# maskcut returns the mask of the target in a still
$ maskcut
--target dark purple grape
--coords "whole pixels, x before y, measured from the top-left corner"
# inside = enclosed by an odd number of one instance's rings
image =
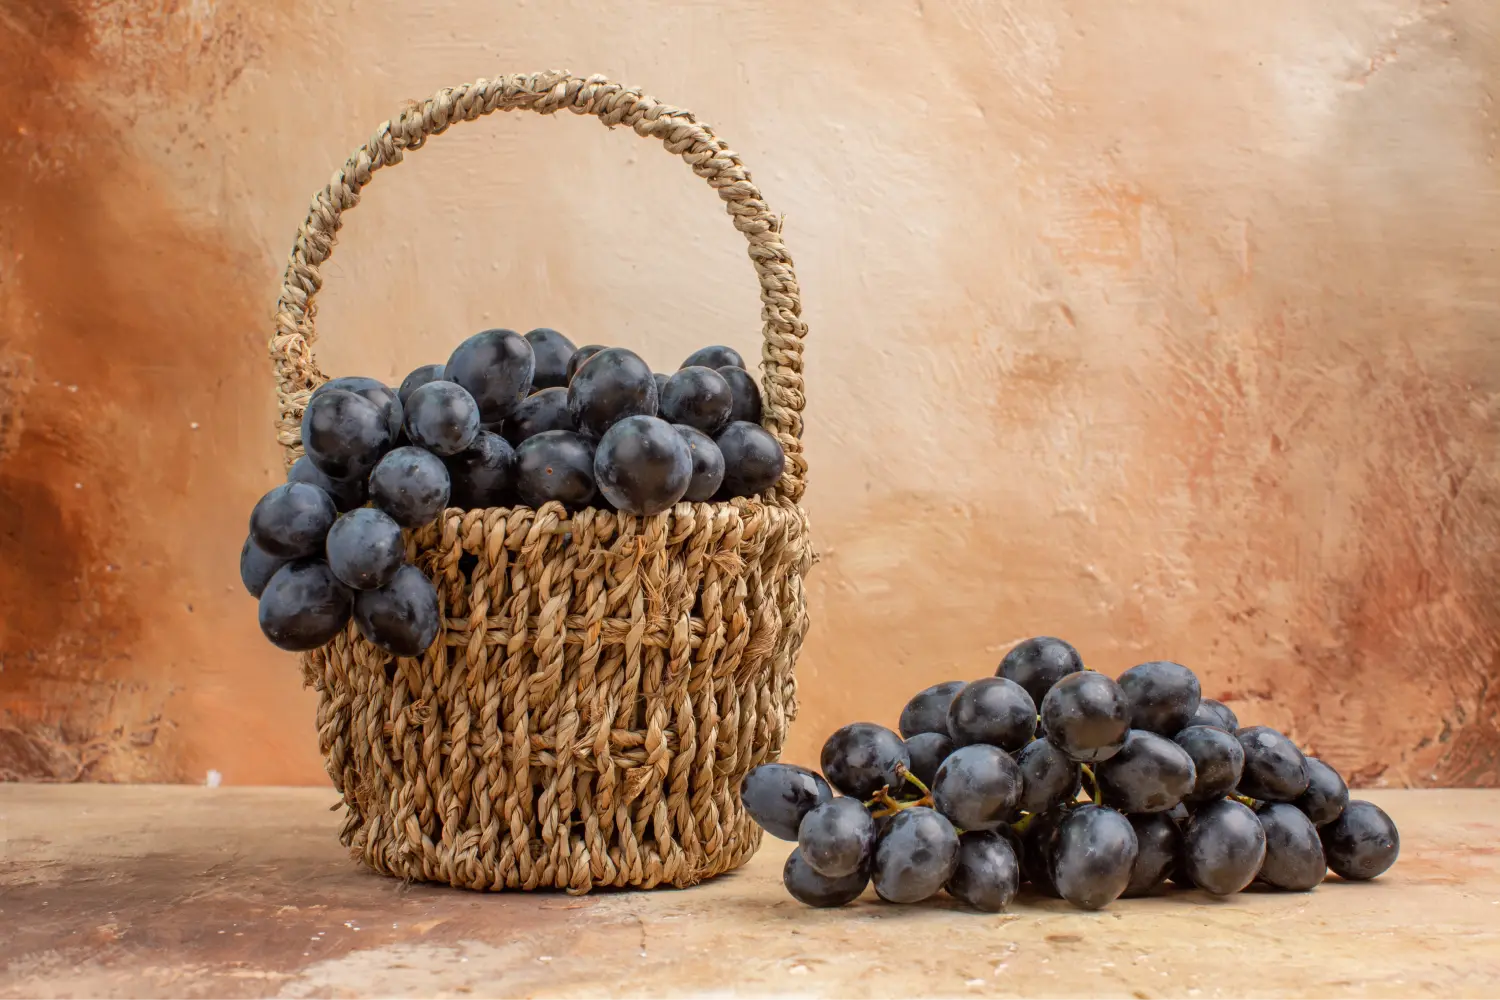
[[[808,864],[802,855],[801,848],[796,848],[789,856],[783,870],[783,883],[790,895],[799,902],[813,907],[828,908],[842,906],[855,900],[862,894],[869,883],[869,874],[863,870],[840,878],[829,878],[818,873]]]
[[[1184,873],[1195,886],[1216,895],[1229,895],[1240,891],[1252,881],[1260,869],[1266,853],[1266,835],[1254,813],[1240,802],[1225,798],[1198,806],[1189,822],[1184,837]]]
[[[688,366],[669,377],[665,391],[660,394],[659,409],[662,418],[672,423],[692,426],[710,435],[716,434],[729,422],[732,405],[730,386],[719,373],[709,368]]]
[[[525,505],[536,508],[549,501],[559,501],[570,509],[583,509],[597,495],[594,477],[594,446],[588,439],[575,432],[558,430],[540,433],[525,440],[516,450],[516,482],[518,494]]]
[[[451,486],[450,475],[442,459],[421,447],[408,446],[392,450],[382,459],[370,476],[370,497],[373,503],[403,527],[416,528],[429,523],[439,516],[449,505]],[[420,391],[413,396],[414,400],[421,395]]]
[[[320,553],[328,533],[338,515],[333,499],[322,489],[304,482],[288,482],[273,488],[256,503],[249,520],[249,534],[259,548],[268,555],[288,560],[313,556]]]
[[[740,799],[752,819],[773,837],[789,841],[797,841],[802,819],[815,808],[833,800],[832,790],[822,776],[806,768],[784,763],[766,763],[753,768],[740,783]]]
[[[1186,667],[1171,661],[1150,661],[1125,670],[1117,682],[1130,704],[1132,727],[1170,738],[1191,722],[1201,703],[1201,689],[1197,677]]]
[[[1193,761],[1196,776],[1193,789],[1187,797],[1188,801],[1206,801],[1222,797],[1233,792],[1240,780],[1244,764],[1244,752],[1236,736],[1215,727],[1193,725],[1180,730],[1173,741],[1184,750]]]
[[[653,416],[636,415],[627,417],[611,425],[599,442],[594,457],[594,477],[599,491],[619,511],[640,516],[652,516],[668,510],[682,498],[690,482],[693,469],[692,455],[684,438],[665,421]]]
[[[718,496],[725,498],[757,496],[774,486],[784,472],[785,460],[781,445],[772,435],[759,425],[747,422],[732,422],[715,438],[725,461],[725,477]]]
[[[575,425],[583,433],[599,438],[615,423],[629,416],[655,416],[658,408],[657,390],[651,370],[639,356],[624,348],[609,348],[601,351],[574,375],[568,387],[569,409]]]
[[[303,482],[324,490],[333,499],[338,512],[343,513],[363,505],[367,498],[367,481],[363,478],[348,480],[335,480],[320,471],[305,454],[296,460],[288,471],[287,482]]]
[[[433,381],[415,390],[407,400],[405,429],[410,442],[441,457],[450,456],[468,448],[480,431],[481,415],[476,401],[466,389],[452,381]]]
[[[425,652],[435,640],[441,623],[438,595],[431,581],[415,566],[406,564],[399,569],[391,582],[383,587],[359,592],[355,598],[354,619],[364,637],[375,645],[400,657],[415,657]]]
[[[658,372],[654,372],[653,377],[656,383],[658,394],[659,406],[661,397],[671,376]]]
[[[1375,804],[1363,800],[1350,800],[1337,819],[1320,828],[1319,832],[1329,868],[1343,879],[1357,881],[1373,879],[1388,870],[1397,859],[1400,849],[1399,832],[1390,817]]]
[[[743,421],[760,425],[763,413],[763,404],[761,392],[752,375],[742,367],[730,366],[722,366],[716,370],[730,388],[732,400],[729,421]]]
[[[1317,829],[1304,813],[1294,805],[1283,803],[1268,803],[1255,812],[1266,836],[1266,853],[1258,874],[1260,880],[1276,888],[1292,891],[1306,891],[1314,888],[1323,881],[1327,871],[1323,848]]]
[[[1016,761],[1022,776],[1023,795],[1019,804],[1021,809],[1030,813],[1042,813],[1076,799],[1081,785],[1081,767],[1043,737],[1032,741],[1017,753]]]
[[[301,441],[307,457],[324,474],[338,480],[364,478],[393,443],[393,437],[381,408],[363,396],[346,390],[327,390],[309,401],[302,418]]]
[[[996,831],[967,831],[960,836],[957,862],[953,873],[945,885],[946,892],[976,910],[993,913],[1003,911],[1017,894],[1020,881],[1020,864],[1011,840]]]
[[[445,366],[441,364],[430,364],[419,367],[407,375],[400,385],[398,392],[398,398],[404,408],[412,392],[430,382],[446,380],[445,371]]]
[[[965,830],[990,829],[1017,818],[1022,789],[1022,776],[1016,764],[1004,750],[988,744],[974,744],[956,749],[943,761],[931,785],[934,807],[958,827]]]
[[[1086,804],[1070,810],[1058,825],[1050,853],[1051,878],[1060,896],[1079,908],[1090,910],[1101,909],[1120,896],[1129,883],[1138,854],[1138,845],[1134,829],[1124,815],[1112,809]]]
[[[977,680],[963,687],[952,700],[948,714],[948,731],[956,746],[985,743],[1010,751],[1017,751],[1026,745],[1036,733],[1037,709],[1029,694],[1018,684],[1002,677],[989,677]]]
[[[240,555],[240,572],[242,583],[249,594],[257,599],[261,597],[269,581],[280,568],[290,560],[270,555],[256,545],[252,537],[247,536]]]
[[[958,836],[949,820],[933,809],[918,806],[904,809],[893,818],[877,845],[873,876],[876,891],[881,898],[891,903],[914,903],[930,897],[940,891],[952,876],[957,866],[959,843]]]
[[[351,592],[334,577],[326,563],[319,559],[305,559],[287,563],[272,576],[260,598],[258,617],[263,634],[277,647],[290,651],[306,651],[321,647],[342,631],[349,620],[351,608]]]
[[[1318,828],[1335,821],[1349,802],[1349,789],[1337,771],[1320,759],[1308,757],[1307,762],[1309,781],[1307,789],[1295,801],[1295,805],[1305,813]]]
[[[906,738],[905,742],[910,758],[910,773],[925,785],[930,787],[941,764],[954,749],[952,742],[946,734],[931,732],[920,732]]]
[[[1041,727],[1049,742],[1075,760],[1087,763],[1106,760],[1117,752],[1123,744],[1129,727],[1130,714],[1128,700],[1115,682],[1093,670],[1067,674],[1055,683],[1044,698],[1041,707]]]
[[[1181,858],[1182,834],[1177,822],[1167,813],[1143,813],[1128,816],[1137,838],[1138,850],[1129,881],[1121,896],[1132,897],[1148,894],[1162,884]]]
[[[963,681],[949,681],[930,686],[919,692],[910,699],[901,712],[898,727],[901,734],[908,738],[919,733],[930,732],[948,735],[948,711],[955,697],[967,684]]]
[[[691,367],[704,367],[716,369],[726,366],[731,366],[743,369],[746,365],[741,355],[731,347],[716,345],[699,349],[688,356],[682,363],[679,369]]]
[[[1244,751],[1245,761],[1238,787],[1240,793],[1256,800],[1293,802],[1305,792],[1309,783],[1309,774],[1305,756],[1286,736],[1269,727],[1259,726],[1239,730],[1236,735]]]
[[[1104,804],[1126,813],[1150,813],[1165,812],[1182,801],[1194,788],[1196,774],[1193,760],[1183,748],[1169,739],[1144,730],[1130,729],[1119,752],[1095,766],[1094,771]]]
[[[577,350],[569,359],[565,372],[568,383],[570,383],[580,367],[598,353],[606,349],[603,345],[585,345]]]
[[[378,380],[366,377],[340,377],[331,380],[313,391],[311,398],[316,398],[325,392],[341,390],[355,393],[369,400],[381,410],[393,441],[403,426],[403,404],[396,392]]]
[[[863,872],[868,873],[875,849],[877,837],[875,822],[864,805],[856,799],[840,797],[816,807],[804,817],[799,827],[798,843],[804,859],[816,872],[830,878],[839,878]]]
[[[535,368],[535,356],[530,342],[510,329],[491,329],[475,334],[456,347],[445,366],[445,379],[464,388],[478,405],[481,423],[498,425],[507,418],[531,387]]]
[[[405,543],[400,525],[384,512],[373,508],[360,508],[340,518],[328,533],[326,547],[328,565],[334,576],[347,586],[357,590],[371,590],[390,583],[405,560]]]
[[[720,488],[724,474],[724,462],[722,454],[713,439],[695,428],[678,424],[672,426],[683,439],[688,448],[692,464],[689,483],[683,499],[692,502],[706,502],[711,500]]]
[[[515,451],[501,435],[488,431],[481,431],[469,448],[444,460],[451,483],[449,505],[466,510],[510,506],[515,485]]]
[[[1022,641],[1009,651],[999,665],[995,673],[1019,684],[1030,694],[1036,705],[1041,705],[1047,693],[1056,682],[1068,674],[1084,670],[1081,658],[1075,648],[1063,640],[1048,636],[1039,636]]]
[[[534,369],[530,385],[539,390],[554,387],[566,387],[569,379],[568,364],[577,349],[570,339],[559,332],[549,328],[536,328],[525,334],[524,338],[531,346],[534,357]]]
[[[856,722],[836,730],[823,745],[820,760],[822,772],[832,786],[841,793],[862,800],[869,799],[884,787],[899,791],[905,784],[905,772],[910,768],[910,757],[904,743],[896,733],[874,723]]]
[[[1057,898],[1061,898],[1052,876],[1051,861],[1058,825],[1075,806],[1066,805],[1032,817],[1023,835],[1022,871],[1024,878],[1045,894]]]
[[[1232,734],[1239,728],[1237,717],[1225,704],[1212,699],[1202,698],[1199,707],[1188,724],[1190,726],[1206,726],[1222,730]]]
[[[503,425],[504,435],[512,445],[518,446],[527,439],[540,433],[553,430],[574,431],[575,427],[568,405],[567,388],[551,387],[533,393],[521,401]]]

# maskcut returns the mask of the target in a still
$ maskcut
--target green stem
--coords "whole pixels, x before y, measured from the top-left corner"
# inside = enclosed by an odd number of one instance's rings
[[[1031,824],[1036,819],[1036,814],[1029,813],[1025,813],[1021,820],[1011,824],[1012,831],[1019,835],[1023,835]]]
[[[898,765],[898,772],[904,777],[906,781],[914,785],[926,796],[931,794],[930,789],[919,779],[905,767]]]
[[[1257,801],[1247,796],[1236,794],[1230,797],[1253,810],[1258,805]]]
[[[1096,776],[1093,770],[1087,765],[1080,765],[1081,771],[1083,775],[1092,789],[1091,799],[1095,805],[1102,805],[1102,793]]]

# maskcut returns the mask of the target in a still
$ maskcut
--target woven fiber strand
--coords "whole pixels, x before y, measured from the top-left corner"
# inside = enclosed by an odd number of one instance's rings
[[[738,156],[690,114],[599,78],[550,73],[485,80],[441,92],[379,128],[314,199],[288,263],[271,343],[279,400],[278,436],[289,464],[300,452],[300,419],[311,391],[327,380],[312,357],[316,292],[343,218],[374,173],[453,124],[501,110],[573,111],[659,139],[718,191],[736,228],[745,236],[762,293],[764,423],[787,451],[786,471],[777,486],[758,499],[682,504],[650,518],[592,509],[571,513],[555,502],[539,509],[449,510],[433,524],[407,534],[408,556],[437,586],[443,621],[437,640],[421,658],[396,658],[363,639],[355,626],[302,659],[304,680],[318,692],[318,742],[346,812],[341,838],[360,862],[388,875],[482,890],[688,885],[743,864],[759,845],[760,832],[739,803],[738,785],[748,770],[778,755],[797,705],[794,665],[808,626],[802,579],[814,561],[806,516],[798,505],[804,486],[801,298],[778,218],[770,213]]]

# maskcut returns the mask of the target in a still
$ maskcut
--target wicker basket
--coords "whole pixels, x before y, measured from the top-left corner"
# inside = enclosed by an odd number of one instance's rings
[[[739,802],[737,785],[751,768],[778,755],[796,707],[793,668],[807,628],[803,579],[813,560],[806,517],[797,503],[804,491],[802,347],[799,290],[780,229],[738,156],[691,114],[601,78],[547,73],[497,78],[445,90],[381,126],[315,198],[290,255],[271,342],[279,400],[278,438],[289,462],[298,457],[300,417],[312,390],[327,379],[313,361],[315,295],[342,221],[374,174],[451,126],[499,111],[575,112],[658,139],[716,190],[745,239],[762,295],[764,425],[786,449],[786,472],[773,491],[755,500],[680,504],[660,516],[638,517],[592,509],[571,515],[555,502],[536,509],[447,510],[434,524],[408,534],[409,558],[436,583],[445,622],[436,642],[421,658],[393,658],[350,629],[302,659],[305,681],[317,690],[319,745],[347,812],[341,839],[364,865],[393,876],[483,890],[688,885],[745,863],[761,837]]]

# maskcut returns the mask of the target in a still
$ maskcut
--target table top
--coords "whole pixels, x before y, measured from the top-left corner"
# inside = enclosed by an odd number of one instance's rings
[[[867,897],[842,910],[814,911],[789,899],[779,881],[788,845],[769,839],[746,869],[682,891],[488,895],[395,881],[360,869],[337,842],[336,797],[325,789],[9,784],[0,792],[0,996],[180,996],[845,996],[1495,996],[1500,988],[1500,791],[1393,791],[1361,793],[1388,810],[1402,831],[1402,855],[1390,873],[1368,884],[1330,880],[1309,895],[1250,891],[1224,900],[1181,890],[1088,913],[1024,891],[1008,913],[987,916],[963,910],[945,896],[918,906],[894,907]]]

